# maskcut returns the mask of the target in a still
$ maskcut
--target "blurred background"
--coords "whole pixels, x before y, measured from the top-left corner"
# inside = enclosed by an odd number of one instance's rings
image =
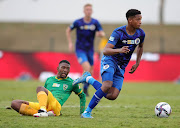
[[[178,0],[148,0],[150,1],[139,0],[73,0],[0,0],[0,79],[15,79],[20,80],[39,79],[43,82],[48,76],[56,74],[56,68],[60,60],[67,59],[71,64],[71,69],[70,76],[75,79],[81,75],[83,71],[79,63],[78,63],[74,52],[69,54],[68,49],[68,43],[66,39],[65,30],[74,20],[83,17],[83,6],[88,3],[93,4],[93,14],[92,16],[100,21],[108,39],[114,29],[127,23],[125,15],[128,9],[134,8],[140,10],[142,13],[142,28],[146,34],[144,49],[144,52],[141,63],[137,71],[132,75],[127,72],[135,62],[136,58],[136,54],[133,54],[132,59],[126,70],[125,77],[125,81],[133,81],[137,82],[150,81],[174,81],[178,83],[180,80],[180,38],[179,34],[180,30],[180,7],[179,9],[180,1]],[[99,38],[95,38],[95,53],[94,57],[95,61],[94,70],[94,77],[100,80],[100,58],[101,48],[99,47],[101,42]],[[72,37],[75,45],[75,31],[72,31]]]

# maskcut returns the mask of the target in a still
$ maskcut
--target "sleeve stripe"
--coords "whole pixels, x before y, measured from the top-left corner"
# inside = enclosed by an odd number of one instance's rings
[[[82,90],[77,94],[78,95],[82,93]]]

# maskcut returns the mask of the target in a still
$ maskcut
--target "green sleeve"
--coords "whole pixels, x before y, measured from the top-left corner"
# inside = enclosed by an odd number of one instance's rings
[[[85,109],[86,97],[85,93],[84,93],[78,84],[76,85],[74,85],[73,91],[79,96],[80,100],[80,114],[82,114],[83,113]]]
[[[86,99],[86,95],[82,90],[82,93],[78,95],[80,99],[80,114],[82,114],[85,110]]]

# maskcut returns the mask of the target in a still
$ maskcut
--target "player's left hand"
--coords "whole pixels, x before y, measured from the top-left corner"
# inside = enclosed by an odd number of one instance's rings
[[[129,73],[131,74],[135,72],[135,71],[139,65],[140,64],[134,64],[130,70]]]

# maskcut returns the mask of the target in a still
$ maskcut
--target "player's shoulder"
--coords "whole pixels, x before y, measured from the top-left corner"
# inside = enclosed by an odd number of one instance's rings
[[[139,33],[141,34],[139,35],[145,36],[145,33],[143,29],[142,28],[138,28],[137,31]]]
[[[79,18],[74,21],[76,23],[83,22],[83,18]]]
[[[51,76],[46,79],[48,80],[55,79],[56,76]]]
[[[100,22],[97,20],[98,19],[93,18],[91,18],[91,22],[96,23]]]
[[[51,76],[47,78],[46,81],[46,82],[54,80],[56,76]]]
[[[126,33],[126,29],[125,31],[126,27],[126,25],[122,26],[121,26],[115,29],[114,28],[114,32],[119,33]]]

